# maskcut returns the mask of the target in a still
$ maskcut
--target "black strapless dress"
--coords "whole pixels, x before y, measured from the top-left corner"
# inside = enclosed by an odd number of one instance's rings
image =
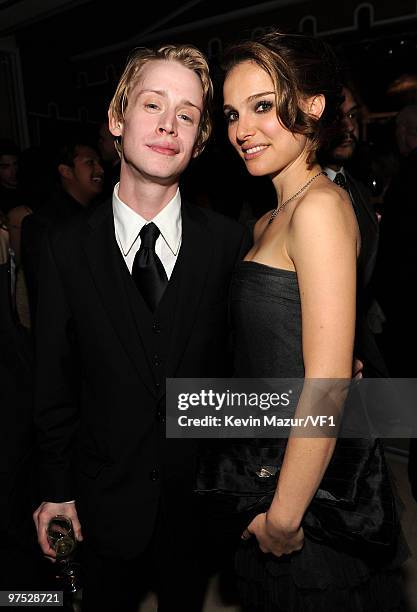
[[[391,558],[360,558],[312,540],[306,534],[304,547],[301,551],[279,558],[261,552],[255,538],[240,543],[236,555],[236,570],[240,595],[244,609],[248,612],[319,612],[326,610],[333,612],[391,612],[404,610],[402,588],[399,566],[408,555],[405,542],[398,546]],[[297,276],[295,272],[278,269],[254,262],[241,262],[236,271],[231,286],[231,314],[234,333],[235,361],[235,376],[239,378],[250,377],[271,377],[302,378],[304,374],[302,351],[301,309]],[[277,440],[277,451],[282,451],[282,441]]]

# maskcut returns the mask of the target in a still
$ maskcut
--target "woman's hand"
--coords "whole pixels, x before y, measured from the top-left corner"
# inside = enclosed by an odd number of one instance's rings
[[[300,550],[304,542],[304,533],[302,527],[291,530],[283,526],[277,518],[271,516],[266,513],[261,513],[256,516],[244,531],[241,537],[246,540],[252,535],[256,536],[261,551],[265,553],[271,553],[278,557]]]

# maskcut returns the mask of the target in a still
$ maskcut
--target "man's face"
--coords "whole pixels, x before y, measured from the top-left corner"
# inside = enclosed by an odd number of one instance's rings
[[[342,93],[345,98],[340,108],[342,116],[341,123],[341,135],[339,140],[336,145],[332,150],[333,161],[342,165],[352,157],[359,138],[359,125],[358,121],[359,115],[359,107],[350,90],[344,87]]]
[[[103,186],[104,171],[101,165],[99,156],[93,148],[83,145],[79,145],[76,150],[77,154],[73,162],[73,166],[71,167],[70,180],[73,186],[83,199],[87,201],[91,200],[96,196],[101,193]]]
[[[122,135],[122,175],[128,175],[164,185],[174,185],[187,166],[194,152],[203,106],[203,94],[201,82],[197,74],[176,61],[154,60],[144,65],[140,72],[138,81],[130,93],[123,124],[110,117],[110,129],[114,136]]]
[[[17,187],[18,158],[14,155],[0,155],[0,184],[4,187],[8,189],[16,189]]]

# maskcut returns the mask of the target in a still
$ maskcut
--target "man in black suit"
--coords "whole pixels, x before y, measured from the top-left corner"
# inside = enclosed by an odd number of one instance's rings
[[[135,610],[149,569],[158,592],[159,610],[198,611],[201,607],[203,592],[203,545],[192,495],[197,450],[193,440],[167,440],[165,436],[165,377],[216,377],[229,375],[227,304],[229,282],[233,268],[248,247],[247,231],[234,221],[183,202],[178,188],[179,178],[192,157],[200,154],[210,133],[209,103],[213,91],[205,58],[195,47],[167,45],[156,51],[141,49],[130,58],[109,108],[109,124],[121,154],[121,176],[112,199],[63,228],[50,233],[44,251],[38,310],[37,361],[37,422],[40,443],[43,501],[34,514],[40,544],[45,554],[54,556],[44,533],[49,520],[58,513],[71,517],[78,539],[83,538],[86,549],[86,573],[83,596],[83,610]]]
[[[31,517],[31,510],[35,494],[34,445],[32,402],[32,351],[26,335],[15,319],[10,292],[10,261],[2,257],[0,253],[0,402],[2,417],[2,425],[0,435],[0,578],[0,590],[12,590],[54,588],[44,572],[45,567],[37,545]],[[8,237],[0,234],[0,243]]]
[[[28,293],[32,324],[35,320],[38,295],[40,252],[47,229],[56,224],[64,224],[96,200],[102,191],[104,182],[103,170],[98,152],[80,136],[59,145],[54,161],[57,184],[47,201],[34,213],[25,217],[22,224],[21,251],[22,262]]]
[[[358,262],[357,307],[357,321],[355,357],[362,361],[364,375],[370,377],[384,377],[388,376],[386,365],[376,342],[374,334],[369,325],[369,310],[374,300],[374,293],[372,279],[375,267],[378,248],[378,220],[365,186],[355,179],[347,170],[345,166],[353,156],[359,137],[359,120],[360,106],[351,88],[344,86],[342,91],[343,101],[340,107],[341,119],[339,134],[331,144],[320,152],[320,160],[325,171],[330,179],[340,186],[348,191],[357,219],[361,236],[361,247]]]
[[[381,248],[378,256],[377,273],[377,291],[386,319],[383,336],[383,346],[391,376],[399,378],[417,378],[416,346],[417,342],[417,325],[415,316],[417,304],[414,280],[417,264],[417,105],[408,105],[399,112],[396,118],[396,141],[401,160],[398,174],[393,179],[387,190],[384,200],[384,210],[381,222]],[[417,438],[410,438],[408,473],[413,495],[417,502]]]

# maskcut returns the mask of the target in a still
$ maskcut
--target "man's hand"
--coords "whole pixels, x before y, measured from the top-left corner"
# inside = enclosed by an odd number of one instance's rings
[[[285,529],[272,517],[268,516],[268,513],[261,513],[256,516],[248,526],[242,535],[242,539],[249,539],[251,535],[255,535],[258,541],[259,547],[263,553],[271,553],[278,557],[300,550],[303,546],[304,540],[304,533],[302,527],[299,527],[293,531],[289,531]]]
[[[33,514],[33,517],[37,531],[38,539],[39,544],[45,556],[53,560],[55,559],[56,555],[55,551],[50,547],[47,536],[47,531],[48,525],[51,519],[58,515],[64,515],[72,521],[75,537],[77,541],[82,541],[83,539],[80,522],[79,522],[76,510],[75,503],[62,503],[42,502],[42,503]]]

